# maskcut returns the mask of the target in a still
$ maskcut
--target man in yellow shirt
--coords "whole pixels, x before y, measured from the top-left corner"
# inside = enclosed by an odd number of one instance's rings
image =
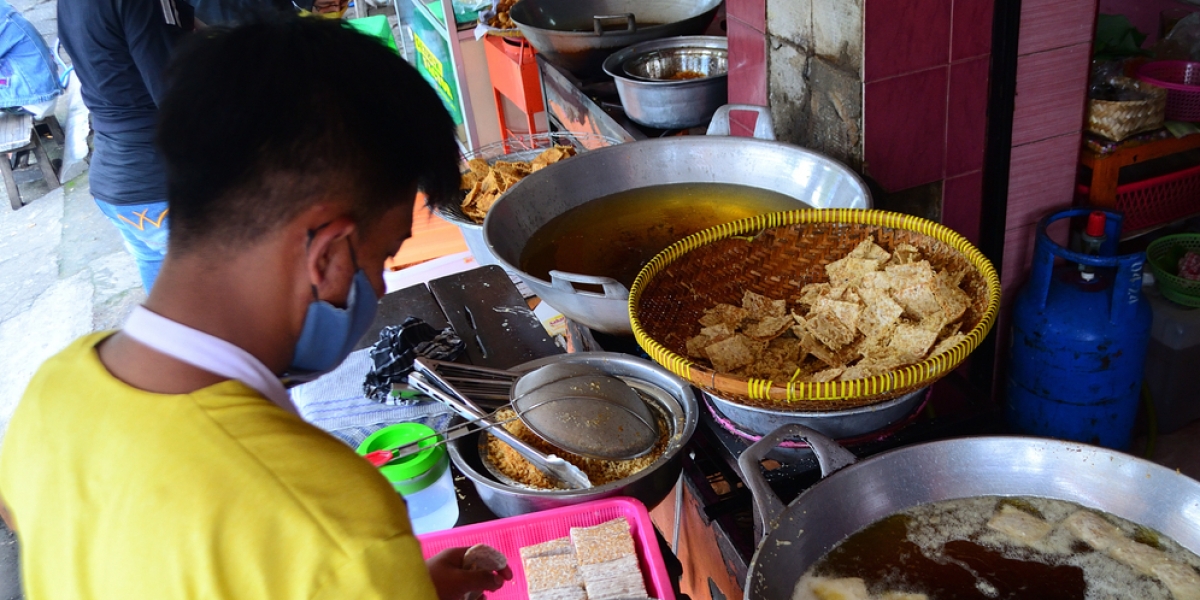
[[[186,42],[171,70],[156,137],[167,167],[172,230],[167,258],[151,295],[120,331],[87,335],[44,364],[29,386],[11,422],[0,456],[0,493],[20,542],[25,596],[31,600],[218,598],[326,599],[451,598],[498,588],[512,573],[463,570],[463,549],[450,550],[424,563],[401,498],[366,460],[296,416],[282,381],[308,380],[338,365],[370,323],[383,288],[383,263],[410,234],[412,204],[419,188],[434,202],[454,202],[459,180],[453,124],[433,90],[402,60],[374,40],[329,20],[279,16],[234,29],[210,29]]]

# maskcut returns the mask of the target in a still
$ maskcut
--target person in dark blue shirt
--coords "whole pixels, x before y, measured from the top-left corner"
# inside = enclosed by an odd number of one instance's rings
[[[91,110],[94,144],[90,168],[90,186],[100,210],[114,223],[137,264],[146,292],[151,290],[165,255],[169,219],[164,166],[153,142],[158,106],[164,92],[164,72],[176,42],[193,28],[193,11],[189,5],[177,0],[58,0],[57,7],[58,30],[60,38],[75,67],[85,105]]]

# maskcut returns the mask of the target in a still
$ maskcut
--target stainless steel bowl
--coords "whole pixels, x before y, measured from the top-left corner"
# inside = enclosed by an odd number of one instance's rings
[[[728,43],[726,38],[715,36],[681,36],[640,43],[612,54],[603,63],[604,71],[614,78],[622,106],[630,119],[644,126],[663,129],[680,129],[706,124],[718,108],[727,102]],[[701,72],[705,77],[675,80],[670,77],[685,71]]]
[[[668,48],[647,53],[629,60],[622,65],[623,72],[629,77],[652,81],[683,81],[728,75],[728,49],[689,46]]]
[[[694,432],[698,417],[698,405],[691,386],[655,363],[620,353],[589,352],[553,356],[526,363],[513,370],[524,371],[555,362],[586,364],[600,368],[611,374],[644,382],[665,391],[658,406],[669,418],[670,437],[666,451],[651,465],[628,478],[586,490],[534,490],[503,483],[491,475],[484,464],[479,451],[479,433],[453,440],[448,446],[452,461],[461,473],[472,482],[485,505],[498,516],[507,517],[616,496],[633,496],[651,509],[669,493],[680,474],[682,457],[680,452]]]

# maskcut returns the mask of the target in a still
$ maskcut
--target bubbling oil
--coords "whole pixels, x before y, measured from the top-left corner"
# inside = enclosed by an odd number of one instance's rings
[[[1160,582],[1078,540],[1061,523],[1067,516],[1083,508],[1070,502],[1030,497],[1005,498],[983,497],[933,503],[915,507],[878,521],[843,540],[812,566],[797,584],[793,600],[815,597],[809,586],[818,578],[862,578],[873,598],[889,593],[925,594],[930,600],[945,598],[991,600],[1044,598],[1085,600],[1119,598],[1172,599],[1170,591]],[[1047,536],[1028,546],[986,526],[988,522],[1005,504],[1056,525]],[[1200,571],[1200,559],[1165,536],[1105,513],[1104,518],[1118,527],[1125,536],[1164,552],[1171,559]]]
[[[643,187],[599,198],[576,207],[554,218],[537,230],[526,244],[520,257],[521,271],[549,281],[549,271],[557,270],[586,275],[612,277],[629,288],[643,266],[666,247],[693,233],[721,224],[770,212],[810,208],[806,203],[781,193],[747,186],[713,183],[683,183]]]

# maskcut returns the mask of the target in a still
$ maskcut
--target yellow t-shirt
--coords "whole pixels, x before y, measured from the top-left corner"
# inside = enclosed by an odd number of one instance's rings
[[[100,362],[95,347],[108,333],[83,337],[44,364],[34,377],[12,419],[0,453],[0,493],[11,510],[19,535],[24,586],[28,600],[149,599],[356,599],[436,597],[402,499],[373,467],[337,440],[274,405],[240,382],[228,381],[185,395],[152,394],[131,387],[114,378]]]

